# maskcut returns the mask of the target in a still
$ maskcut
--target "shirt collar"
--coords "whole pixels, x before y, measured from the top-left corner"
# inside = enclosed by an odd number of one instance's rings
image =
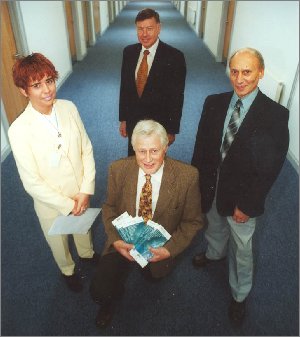
[[[257,88],[247,95],[242,98],[239,98],[237,94],[234,91],[230,104],[231,108],[234,109],[234,107],[238,99],[239,99],[242,101],[243,107],[243,111],[247,112],[252,104],[257,95],[259,90],[258,87]]]
[[[153,174],[151,174],[151,178],[155,178],[154,179],[159,181],[159,179],[160,181],[163,173],[164,163],[165,162],[163,162],[160,168]],[[139,177],[145,177],[145,173],[146,174],[140,167],[139,169]]]
[[[159,42],[159,37],[154,44],[148,49],[143,46],[142,47],[141,53],[142,51],[142,53],[146,50],[148,50],[152,56],[153,55],[154,55],[157,49]]]

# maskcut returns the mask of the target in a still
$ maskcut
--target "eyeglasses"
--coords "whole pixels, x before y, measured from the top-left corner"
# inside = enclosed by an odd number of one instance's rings
[[[34,84],[30,85],[28,85],[28,87],[32,87],[37,89],[40,88],[43,83],[46,83],[47,85],[51,85],[55,84],[55,80],[51,77],[49,79],[48,77],[45,81],[35,82]]]

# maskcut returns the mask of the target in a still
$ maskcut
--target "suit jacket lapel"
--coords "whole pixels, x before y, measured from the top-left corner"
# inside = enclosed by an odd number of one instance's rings
[[[163,57],[163,44],[160,40],[155,54],[155,55],[150,71],[147,80],[146,85],[144,90],[146,90],[146,89],[148,85],[151,87],[152,87],[151,81],[152,83],[155,79],[155,74],[161,74],[159,68],[162,63]]]
[[[131,79],[130,80],[134,82],[135,85],[135,72],[137,65],[141,49],[142,49],[142,45],[140,44],[136,44],[138,45],[135,45],[131,55],[128,61],[129,63],[129,73],[131,77]]]
[[[30,121],[31,132],[32,140],[33,144],[40,143],[38,144],[43,144],[43,148],[45,152],[55,150],[57,143],[57,141],[55,133],[51,131],[51,126],[47,125],[47,121],[43,119],[42,115],[38,112],[32,107],[31,103],[29,103],[29,104],[25,111],[23,112],[27,114]]]
[[[260,120],[260,116],[262,116],[261,110],[264,106],[265,105],[261,104],[261,100],[263,97],[260,91],[259,91],[244,119],[240,127],[232,145],[233,146],[235,141],[238,142],[239,140],[246,139],[250,139],[250,137],[257,125],[259,120]]]
[[[172,164],[168,159],[166,156],[165,161],[164,168],[159,195],[156,207],[154,214],[153,220],[156,221],[169,207],[171,200],[174,196],[175,183],[176,183],[175,175]]]
[[[136,214],[136,198],[137,190],[138,172],[139,168],[136,162],[135,158],[134,157],[131,164],[125,169],[127,169],[127,173],[124,180],[124,189],[123,194],[124,192],[124,197],[126,200],[126,208],[127,212],[133,216],[137,215]]]

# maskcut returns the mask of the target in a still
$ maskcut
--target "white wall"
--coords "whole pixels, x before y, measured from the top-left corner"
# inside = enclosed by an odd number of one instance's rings
[[[197,13],[198,5],[202,3],[198,1],[188,1],[187,8],[187,21],[196,32],[197,20]]]
[[[99,1],[100,5],[100,18],[101,34],[101,36],[108,27],[109,25],[109,16],[108,5],[107,1]]]
[[[203,40],[206,45],[212,54],[217,57],[218,53],[219,37],[221,34],[221,22],[223,7],[223,1],[207,1],[205,27]]]
[[[196,1],[197,5],[196,14],[196,22],[195,31],[198,36],[199,36],[200,25],[201,19],[201,11],[202,1]]]
[[[50,59],[55,66],[59,73],[58,87],[63,82],[72,70],[71,58],[69,49],[68,34],[66,23],[63,1],[20,1],[20,6],[23,18],[26,37],[28,45],[28,49],[30,53],[35,52],[40,52]]]
[[[264,58],[267,72],[277,79],[283,82],[284,86],[283,92],[280,103],[286,107],[290,97],[293,83],[296,73],[299,60],[299,1],[237,1],[229,53],[229,56],[234,51],[240,48],[247,47],[252,47],[258,49],[262,54]],[[293,108],[290,112],[290,121],[289,125],[291,138],[290,145],[291,156],[296,159],[299,166],[299,122],[299,103],[295,94],[292,103]]]
[[[184,11],[185,13],[185,1],[181,1],[179,2],[180,6],[180,12],[183,17],[185,15]]]

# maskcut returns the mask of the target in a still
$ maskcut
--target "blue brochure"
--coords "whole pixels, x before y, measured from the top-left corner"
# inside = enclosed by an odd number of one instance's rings
[[[146,225],[141,217],[131,217],[126,211],[112,222],[118,231],[121,237],[125,242],[134,244],[134,248],[130,251],[130,255],[143,267],[144,267],[148,264],[148,260],[153,256],[149,249],[150,247],[155,248],[161,247],[169,240],[171,236],[164,228],[164,227],[150,220],[149,220]]]

